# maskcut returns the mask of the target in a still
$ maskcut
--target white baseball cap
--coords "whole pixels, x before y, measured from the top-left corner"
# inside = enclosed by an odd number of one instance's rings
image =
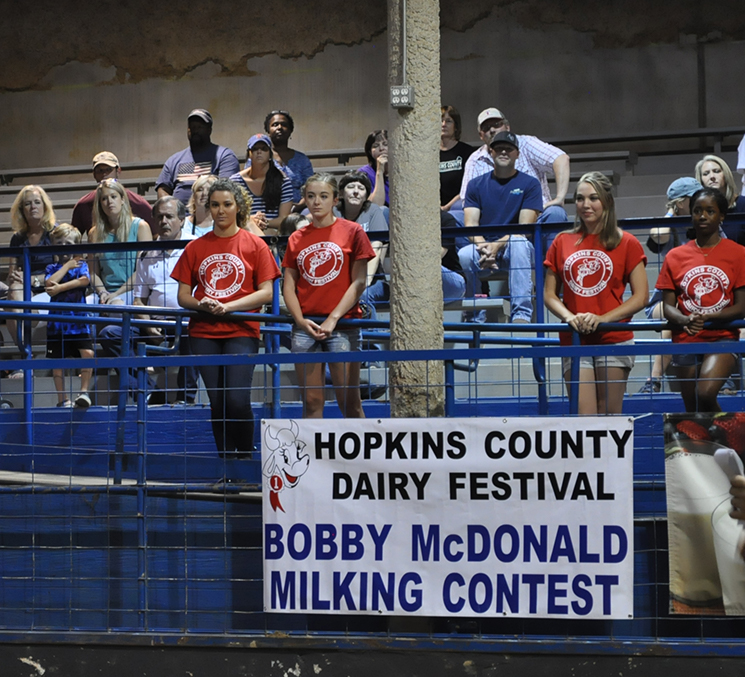
[[[487,108],[481,112],[478,116],[478,126],[480,127],[486,120],[493,119],[505,119],[506,116],[499,110],[495,108]]]

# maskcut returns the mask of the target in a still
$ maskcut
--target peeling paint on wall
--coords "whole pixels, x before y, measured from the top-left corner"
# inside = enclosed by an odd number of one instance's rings
[[[93,74],[90,82],[116,84],[140,82],[148,78],[181,79],[205,64],[215,64],[220,76],[254,76],[245,63],[252,58],[274,53],[284,59],[311,58],[330,45],[355,45],[375,39],[386,31],[386,1],[380,0],[345,5],[335,0],[315,0],[311,3],[299,3],[294,0],[276,0],[271,3],[195,3],[174,12],[174,5],[135,0],[124,3],[108,0],[82,6],[73,0],[40,0],[34,3],[5,0],[2,4],[4,20],[0,25],[0,58],[4,66],[0,74],[0,92],[50,88],[54,69],[63,69],[70,64],[94,64],[108,73],[106,81]],[[653,4],[645,0],[604,3],[600,12],[577,0],[468,0],[441,0],[441,28],[464,32],[494,13],[530,30],[561,26],[590,33],[597,47],[618,47],[677,42],[681,35],[692,35],[701,40],[714,41],[745,38],[745,17],[739,0],[721,0],[717,3],[702,3],[698,0],[661,0]]]

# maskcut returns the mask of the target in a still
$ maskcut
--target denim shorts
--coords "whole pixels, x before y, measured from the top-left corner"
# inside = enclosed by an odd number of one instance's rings
[[[291,350],[295,353],[330,352],[345,352],[356,351],[360,350],[361,332],[359,329],[338,329],[333,332],[330,338],[320,341],[315,339],[303,330],[293,327],[291,339],[292,343]]]
[[[711,354],[709,353],[689,353],[687,354],[682,354],[672,355],[671,364],[675,367],[684,367],[699,366],[701,365],[706,354]],[[721,341],[732,341],[737,339],[726,338],[728,339],[719,339],[719,341],[712,341],[708,343],[715,343]],[[722,353],[725,354],[730,354],[737,361],[739,355],[732,353]],[[701,341],[701,346],[706,345]]]
[[[632,369],[635,363],[635,356],[624,356],[610,355],[608,356],[582,356],[580,359],[580,369],[610,368],[615,367],[628,369]],[[565,374],[571,370],[571,357],[562,357],[562,369]],[[633,345],[634,341],[630,340],[614,344],[612,345]]]

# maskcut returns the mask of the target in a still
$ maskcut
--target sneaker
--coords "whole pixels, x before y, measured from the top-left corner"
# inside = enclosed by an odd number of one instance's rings
[[[77,397],[74,402],[74,406],[78,408],[87,408],[91,406],[91,400],[87,392],[81,392]]]
[[[74,406],[72,402],[68,399],[63,400],[65,401],[59,402],[57,403],[56,407],[59,408],[71,408]]]
[[[732,396],[737,395],[738,391],[737,386],[731,376],[725,382],[722,387],[720,391],[722,395],[728,396]]]
[[[662,386],[660,379],[654,378],[649,378],[636,394],[648,395],[652,395],[661,392]]]

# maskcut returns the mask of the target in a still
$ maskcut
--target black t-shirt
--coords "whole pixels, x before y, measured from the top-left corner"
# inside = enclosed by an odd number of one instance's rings
[[[447,238],[443,236],[441,242],[442,247],[447,250],[441,260],[442,265],[448,269],[463,275],[462,268],[460,264],[456,246],[453,238]],[[457,228],[459,225],[455,218],[447,212],[440,211],[441,221],[441,228]]]
[[[468,158],[475,150],[475,148],[463,142],[459,142],[451,149],[446,151],[440,150],[440,163],[441,205],[444,205],[451,201],[455,196],[459,194],[463,177],[465,165]]]

